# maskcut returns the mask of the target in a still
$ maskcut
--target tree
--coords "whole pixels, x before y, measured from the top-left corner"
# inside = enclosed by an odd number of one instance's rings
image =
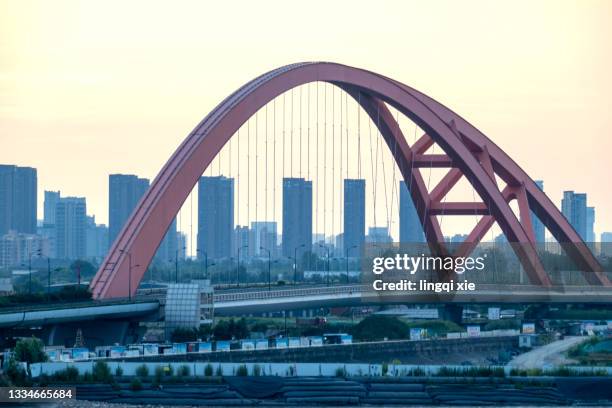
[[[393,340],[394,339],[404,339],[409,337],[410,327],[405,323],[394,317],[376,315],[372,315],[364,319],[351,330],[356,339],[369,341],[380,340],[385,338]]]
[[[216,324],[213,330],[214,336],[216,339],[225,340],[229,340],[233,338],[240,339],[248,338],[250,334],[248,327],[244,318],[240,319],[237,323],[233,318],[228,321],[227,320],[223,320]]]
[[[94,276],[96,272],[95,266],[91,263],[87,261],[83,260],[74,260],[70,266],[70,270],[77,274],[77,272],[80,276],[81,281],[88,280]]]
[[[190,328],[183,328],[179,327],[174,330],[171,335],[171,341],[178,343],[184,342],[195,341],[198,333],[196,329]]]
[[[34,363],[43,362],[47,361],[48,357],[44,351],[44,343],[39,339],[34,337],[30,337],[32,338],[21,339],[17,341],[14,351],[14,356],[16,360],[21,362],[25,362],[29,364]]]

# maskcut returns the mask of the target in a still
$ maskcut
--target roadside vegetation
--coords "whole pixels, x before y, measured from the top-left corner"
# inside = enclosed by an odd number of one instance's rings
[[[612,365],[612,339],[597,336],[593,336],[582,342],[570,348],[567,352],[567,356],[575,360],[577,360],[580,365],[599,366],[608,366]]]

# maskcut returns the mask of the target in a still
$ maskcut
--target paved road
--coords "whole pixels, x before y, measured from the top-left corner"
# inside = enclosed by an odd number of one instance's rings
[[[587,337],[575,336],[567,337],[562,340],[555,341],[544,346],[536,348],[526,353],[517,356],[508,363],[508,366],[515,368],[527,369],[534,368],[554,368],[571,362],[571,360],[567,359],[564,354],[571,347],[587,339]]]

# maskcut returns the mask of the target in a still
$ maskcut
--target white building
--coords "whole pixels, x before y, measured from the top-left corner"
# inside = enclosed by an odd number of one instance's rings
[[[39,235],[33,234],[18,233],[14,231],[9,231],[9,233],[0,237],[0,267],[5,267],[23,265],[27,264],[30,258],[47,257],[49,252],[49,248],[48,241],[43,237]]]

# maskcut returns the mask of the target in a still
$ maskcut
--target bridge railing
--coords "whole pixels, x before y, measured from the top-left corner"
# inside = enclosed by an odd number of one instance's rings
[[[359,293],[363,290],[363,285],[345,285],[341,286],[314,287],[306,288],[275,289],[268,291],[260,291],[238,292],[214,294],[214,302],[242,301],[245,300],[259,300],[280,298],[309,296],[320,295],[333,295]]]

